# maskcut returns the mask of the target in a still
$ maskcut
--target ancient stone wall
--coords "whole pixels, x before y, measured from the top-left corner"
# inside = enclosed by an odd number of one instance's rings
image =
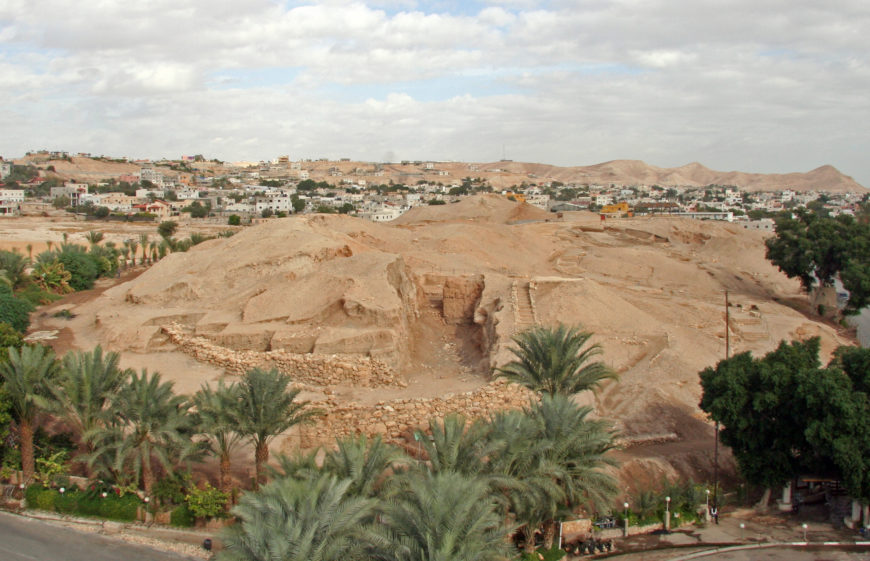
[[[443,291],[443,315],[446,322],[450,324],[469,324],[473,323],[476,308],[484,288],[483,275],[471,275],[464,277],[450,277],[445,280]]]
[[[283,372],[291,373],[295,382],[320,386],[327,386],[342,383],[350,383],[364,387],[393,386],[404,386],[405,382],[400,379],[394,369],[382,361],[368,357],[340,355],[297,354],[281,350],[260,352],[256,351],[238,351],[225,348],[215,344],[203,337],[191,336],[178,324],[170,324],[160,329],[178,349],[197,360],[220,367],[229,373],[240,375],[254,367],[275,368]]]
[[[367,406],[341,401],[331,397],[324,401],[311,403],[323,412],[313,423],[300,429],[300,438],[291,444],[301,443],[303,449],[321,445],[331,445],[335,438],[356,434],[381,435],[386,441],[399,442],[412,431],[418,428],[427,428],[429,419],[440,419],[451,413],[460,413],[471,419],[485,417],[498,410],[517,409],[527,406],[536,394],[523,387],[497,379],[477,390],[436,398],[417,398],[380,402],[373,406]]]

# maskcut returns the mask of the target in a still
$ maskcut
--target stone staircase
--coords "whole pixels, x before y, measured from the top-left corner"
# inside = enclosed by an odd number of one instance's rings
[[[524,281],[514,281],[513,286],[515,309],[515,320],[516,330],[520,331],[536,325],[537,321],[530,294],[530,283],[526,280]]]

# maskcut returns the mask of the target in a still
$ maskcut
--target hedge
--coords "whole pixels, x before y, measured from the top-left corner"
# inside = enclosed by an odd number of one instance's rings
[[[139,507],[143,505],[139,497],[133,494],[127,494],[122,497],[110,492],[105,498],[95,491],[82,491],[76,488],[71,489],[62,494],[58,490],[45,488],[41,485],[31,485],[25,492],[25,497],[30,507],[45,510],[54,510],[63,514],[98,517],[110,520],[128,522],[136,520]]]
[[[192,527],[195,523],[195,517],[186,504],[185,505],[181,505],[172,510],[170,516],[170,525],[178,527]]]

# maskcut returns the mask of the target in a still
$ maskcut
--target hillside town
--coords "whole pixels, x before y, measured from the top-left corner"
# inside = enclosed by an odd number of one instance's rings
[[[38,151],[16,161],[0,159],[0,217],[44,210],[49,205],[75,213],[110,219],[166,220],[172,217],[208,218],[238,224],[297,213],[343,213],[378,222],[390,222],[416,206],[447,204],[481,192],[491,192],[553,212],[589,210],[611,218],[660,214],[743,223],[746,227],[772,229],[772,214],[805,206],[831,215],[854,214],[866,193],[783,188],[771,191],[749,191],[738,185],[633,184],[622,181],[605,184],[590,182],[565,182],[532,173],[522,175],[506,170],[509,161],[492,164],[463,164],[426,161],[391,163],[361,163],[348,160],[293,160],[284,155],[270,161],[225,163],[198,156],[183,156],[177,160],[147,161],[99,157],[78,153]]]

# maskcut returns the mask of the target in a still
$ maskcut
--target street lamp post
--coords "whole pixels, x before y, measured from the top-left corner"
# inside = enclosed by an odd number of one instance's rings
[[[705,489],[706,497],[705,520],[705,521],[709,523],[710,519],[710,489]]]
[[[804,542],[807,542],[807,533],[808,525],[807,523],[803,523],[802,526],[803,534],[803,538]]]
[[[744,541],[744,537],[745,523],[741,522],[739,525],[741,532],[741,537],[740,535],[741,541]]]
[[[629,503],[625,501],[624,506],[624,537],[627,537],[629,532],[629,518],[628,513]]]
[[[666,503],[665,522],[665,530],[669,532],[670,530],[670,517],[669,504],[671,500],[671,496],[666,496],[665,499]]]

